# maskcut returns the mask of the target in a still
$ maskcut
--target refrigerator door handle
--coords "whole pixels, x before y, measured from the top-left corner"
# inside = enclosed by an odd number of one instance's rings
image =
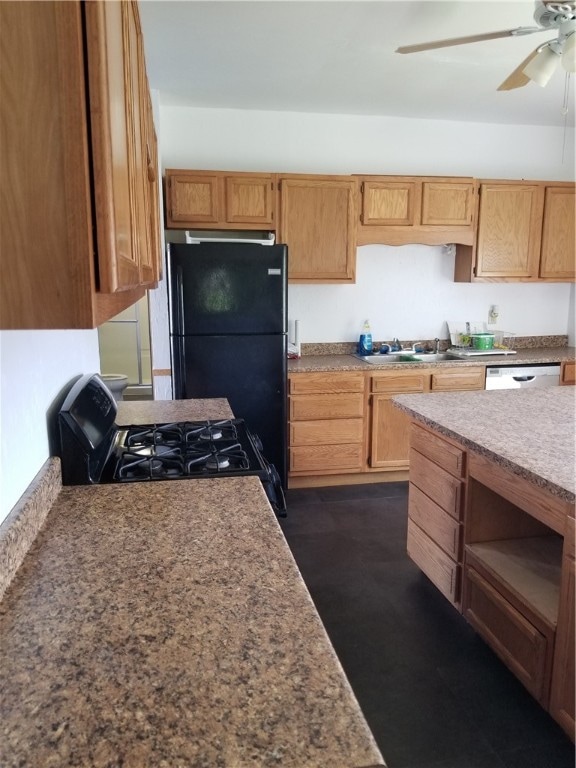
[[[175,377],[174,381],[175,395],[175,399],[187,399],[185,363],[185,338],[181,335],[176,336],[172,335],[173,354],[173,362]]]
[[[174,318],[176,322],[176,326],[172,332],[181,335],[184,333],[184,299],[183,280],[182,269],[179,265],[175,271],[174,279],[175,285]]]

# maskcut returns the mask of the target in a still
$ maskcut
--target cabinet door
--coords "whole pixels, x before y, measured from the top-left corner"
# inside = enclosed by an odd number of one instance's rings
[[[166,172],[167,196],[167,227],[173,225],[177,227],[184,223],[195,224],[217,224],[222,218],[221,211],[220,178],[217,174],[181,173],[170,173]]]
[[[129,161],[132,205],[131,209],[133,237],[139,269],[138,284],[152,284],[154,280],[150,247],[148,185],[147,175],[148,171],[146,145],[146,124],[144,117],[146,103],[142,87],[143,65],[143,49],[138,10],[135,2],[126,3],[128,14],[127,28],[128,32],[127,50],[130,92],[130,121],[132,128],[130,136],[130,152]]]
[[[466,567],[463,604],[463,614],[472,626],[519,679],[537,700],[545,701],[547,694],[546,676],[547,660],[550,650],[547,638],[502,596],[498,590],[473,568]]]
[[[157,139],[154,124],[152,106],[149,93],[149,89],[145,71],[143,71],[143,88],[145,109],[142,117],[144,122],[145,137],[146,167],[146,202],[148,218],[148,245],[147,256],[141,264],[141,282],[145,284],[155,283],[162,277],[162,240],[159,222],[159,204],[158,158]]]
[[[576,599],[575,582],[574,538],[574,518],[568,518],[565,536],[561,591],[554,657],[550,703],[550,713],[566,732],[573,741],[575,737],[575,603]]]
[[[356,180],[325,177],[281,177],[280,182],[280,205],[281,227],[280,240],[289,246],[289,278],[294,281],[311,282],[354,282],[356,245],[355,236],[355,217],[357,186]]]
[[[376,225],[413,226],[420,213],[421,184],[416,181],[388,182],[372,182],[364,181],[362,189],[362,223]]]
[[[89,87],[89,103],[92,140],[93,174],[99,279],[100,290],[106,294],[138,286],[140,278],[137,241],[134,228],[136,213],[132,176],[133,164],[133,139],[135,130],[131,100],[133,93],[131,69],[130,43],[134,21],[133,10],[128,3],[91,2],[84,4],[85,14]]]
[[[535,185],[481,184],[480,191],[479,226],[478,225],[476,277],[503,277],[536,278],[538,274],[543,206],[543,187]]]
[[[576,195],[573,188],[561,187],[547,187],[545,191],[544,213],[540,273],[541,278],[553,278],[572,279],[576,277],[575,258],[575,215]]]
[[[576,363],[572,362],[565,362],[562,364],[561,383],[563,385],[572,385],[576,384]]]
[[[226,191],[226,222],[231,223],[251,223],[266,226],[273,226],[273,182],[271,174],[262,176],[227,176],[225,181]]]
[[[371,450],[369,460],[370,466],[374,468],[384,468],[407,469],[409,464],[410,442],[410,427],[411,421],[409,416],[395,407],[392,402],[393,394],[372,396],[372,413]]]
[[[472,223],[474,206],[474,183],[438,182],[427,182],[423,182],[422,196],[422,207],[421,224],[426,225],[467,226]]]

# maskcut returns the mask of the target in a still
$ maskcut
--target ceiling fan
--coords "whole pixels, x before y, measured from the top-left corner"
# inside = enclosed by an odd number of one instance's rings
[[[395,52],[405,54],[508,37],[522,36],[545,31],[557,30],[557,37],[542,44],[532,51],[504,81],[497,90],[510,90],[522,87],[532,80],[543,87],[547,84],[560,62],[568,73],[576,72],[576,2],[559,2],[544,0],[536,0],[533,18],[538,26],[518,28],[434,41],[413,45],[399,47]]]

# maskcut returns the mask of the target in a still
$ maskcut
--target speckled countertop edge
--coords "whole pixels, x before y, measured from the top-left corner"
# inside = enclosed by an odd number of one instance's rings
[[[575,422],[576,388],[569,386],[540,389],[437,393],[418,395],[398,395],[393,398],[394,404],[424,424],[459,442],[465,447],[483,455],[554,495],[573,504],[575,500]]]
[[[347,354],[337,354],[305,355],[298,359],[288,359],[288,373],[335,371],[361,371],[374,373],[391,370],[409,370],[429,368],[436,369],[450,367],[485,367],[489,365],[500,365],[505,366],[527,364],[559,363],[576,359],[576,349],[572,347],[548,347],[544,348],[520,349],[513,355],[478,356],[467,359],[457,359],[434,362],[387,363],[382,367],[358,359],[353,353]]]
[[[44,464],[17,503],[0,526],[0,601],[34,541],[62,487],[59,457],[51,457]]]

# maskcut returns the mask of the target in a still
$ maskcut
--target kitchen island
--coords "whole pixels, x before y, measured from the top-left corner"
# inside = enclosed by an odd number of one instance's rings
[[[255,476],[69,487],[60,490],[44,524],[7,589],[1,607],[2,738],[0,760],[2,766],[123,766],[127,768],[170,768],[267,766],[353,768],[385,765],[331,645],[261,486]],[[191,401],[120,404],[118,423],[226,417],[230,415],[226,400],[208,408]]]
[[[407,553],[504,662],[574,740],[574,615],[575,399],[572,387],[559,388],[397,396],[393,403],[412,418]]]

